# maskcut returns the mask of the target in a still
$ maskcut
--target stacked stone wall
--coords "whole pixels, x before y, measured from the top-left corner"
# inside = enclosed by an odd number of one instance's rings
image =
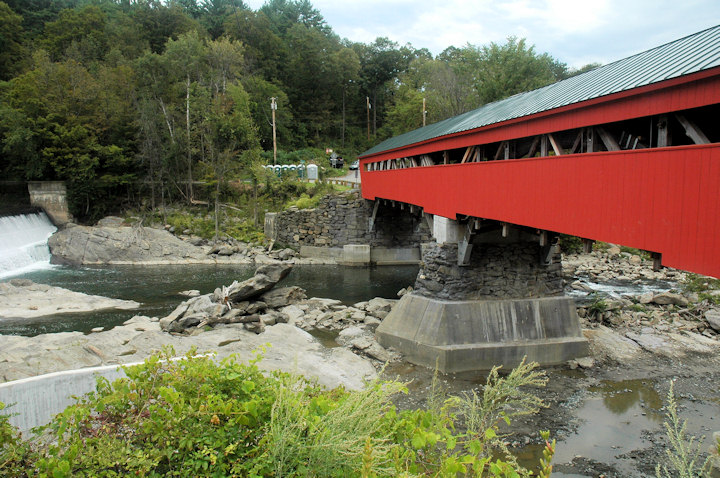
[[[383,205],[379,206],[373,232],[369,231],[369,220],[372,215],[374,202],[362,199],[356,190],[337,195],[329,195],[322,198],[317,208],[311,209],[303,209],[291,208],[276,215],[274,223],[274,237],[277,243],[292,246],[339,247],[349,244],[364,244],[376,247],[417,247],[422,243],[430,240],[430,232],[425,222],[420,215],[413,215],[406,209]]]
[[[415,292],[428,297],[447,300],[512,299],[532,298],[562,295],[562,268],[559,253],[553,255],[550,264],[544,265],[539,261],[541,249],[537,242],[517,242],[505,244],[478,244],[473,247],[470,264],[462,267],[457,265],[458,246],[454,243],[447,243],[440,245],[434,243],[424,244],[421,266],[415,286]]]

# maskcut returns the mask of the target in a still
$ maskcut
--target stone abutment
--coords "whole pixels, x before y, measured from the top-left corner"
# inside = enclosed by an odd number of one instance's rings
[[[268,213],[265,217],[265,235],[279,244],[299,249],[301,256],[333,258],[342,263],[353,265],[418,263],[420,259],[420,246],[431,238],[430,230],[419,212],[411,213],[408,207],[393,206],[391,202],[378,204],[372,227],[370,223],[376,203],[361,198],[357,191],[349,191],[344,194],[323,196],[317,207],[312,209],[291,208],[279,213]]]
[[[474,233],[467,243],[450,242],[445,234],[445,241],[424,244],[419,272],[413,293],[404,295],[376,331],[380,344],[400,350],[408,361],[450,373],[489,369],[496,365],[515,366],[525,359],[547,365],[560,363],[587,354],[587,343],[582,334],[573,299],[563,296],[560,255],[555,245],[542,243],[538,235],[519,229],[506,233],[492,226],[487,231]],[[462,250],[471,250],[468,257]]]

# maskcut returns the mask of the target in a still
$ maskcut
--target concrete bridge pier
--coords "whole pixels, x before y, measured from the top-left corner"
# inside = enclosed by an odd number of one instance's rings
[[[30,181],[28,184],[28,189],[31,205],[39,207],[43,209],[55,226],[63,226],[68,223],[73,221],[67,202],[67,191],[64,181]]]
[[[587,355],[588,347],[580,328],[574,301],[563,294],[560,254],[547,233],[512,227],[492,221],[469,220],[464,223],[436,216],[427,218],[436,241],[422,245],[422,260],[413,293],[404,295],[376,331],[380,344],[401,350],[408,361],[433,368],[437,364],[441,372],[448,373],[489,369],[496,365],[515,366],[524,358],[545,365],[561,363],[570,359]]]

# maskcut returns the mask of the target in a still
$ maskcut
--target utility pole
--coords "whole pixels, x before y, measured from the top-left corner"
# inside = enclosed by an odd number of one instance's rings
[[[426,106],[426,98],[423,98],[422,110],[423,126],[423,127],[426,126],[426,113],[427,115]]]
[[[276,165],[277,163],[277,154],[276,133],[276,129],[275,112],[277,108],[276,97],[271,97],[272,124],[273,132],[273,164]]]
[[[367,136],[368,142],[370,139],[370,114],[371,104],[370,106],[369,96],[366,96],[366,100],[367,118]]]

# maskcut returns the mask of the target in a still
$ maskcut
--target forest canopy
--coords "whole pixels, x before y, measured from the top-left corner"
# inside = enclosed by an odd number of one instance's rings
[[[192,200],[194,182],[200,180],[219,185],[230,178],[251,177],[254,163],[267,161],[261,151],[272,151],[271,98],[276,98],[277,147],[284,152],[310,148],[333,149],[350,159],[383,139],[422,126],[422,104],[425,97],[428,122],[439,121],[511,95],[551,83],[573,74],[565,64],[546,53],[539,53],[523,39],[509,37],[504,44],[452,46],[435,57],[427,50],[379,38],[368,44],[341,39],[309,0],[270,0],[254,11],[240,0],[0,0],[0,142],[3,177],[15,180],[66,180],[75,214],[89,215],[90,204],[115,204],[168,194]]]

